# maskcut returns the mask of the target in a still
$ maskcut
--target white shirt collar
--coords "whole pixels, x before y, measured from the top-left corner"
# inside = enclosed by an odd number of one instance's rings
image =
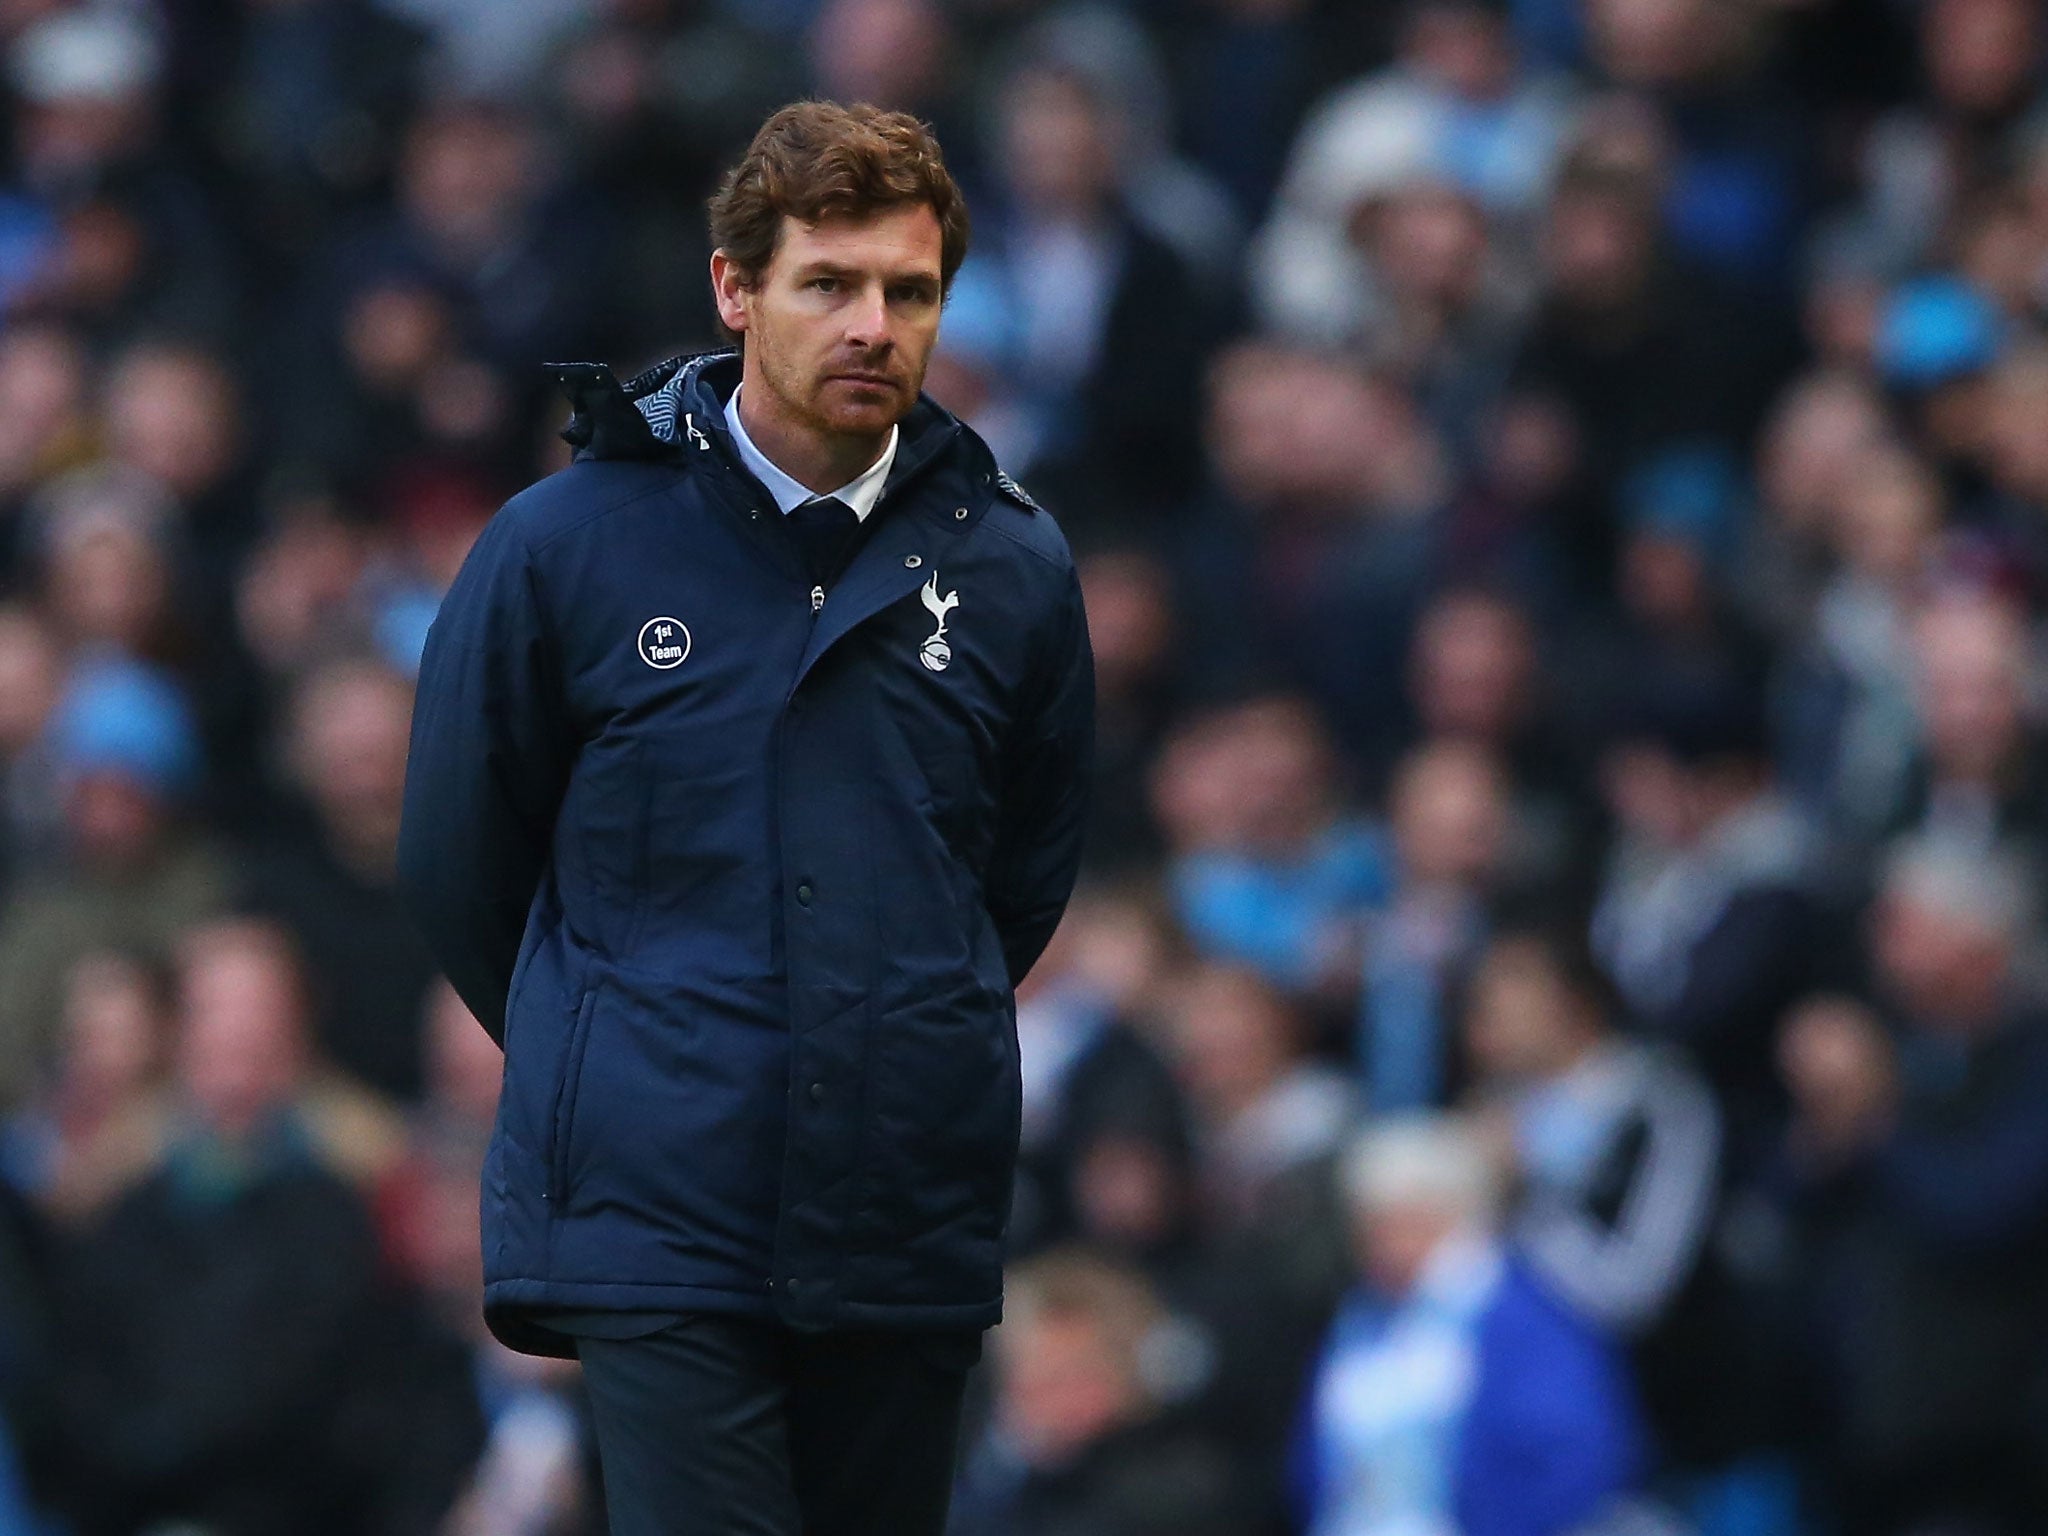
[[[759,450],[746,431],[739,411],[740,390],[737,386],[723,408],[728,428],[744,464],[764,484],[784,514],[818,495],[779,468]],[[854,510],[858,520],[864,522],[879,500],[898,445],[899,428],[892,426],[886,445],[873,466],[831,494]]]

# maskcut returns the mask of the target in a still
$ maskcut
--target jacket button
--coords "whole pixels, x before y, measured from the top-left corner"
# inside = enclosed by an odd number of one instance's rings
[[[819,1082],[814,1082],[809,1085],[808,1093],[812,1103],[821,1103],[825,1097],[825,1086]]]
[[[796,899],[800,905],[807,907],[812,904],[813,889],[809,883],[801,883],[796,889]]]
[[[799,1278],[791,1277],[785,1281],[785,1290],[790,1293],[795,1293],[799,1291],[801,1287],[801,1282]]]

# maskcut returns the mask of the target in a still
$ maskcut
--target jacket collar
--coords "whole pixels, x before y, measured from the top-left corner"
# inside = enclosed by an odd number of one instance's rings
[[[660,460],[715,450],[736,465],[740,459],[724,422],[723,406],[740,379],[740,353],[734,348],[673,356],[620,384],[609,365],[587,362],[549,365],[572,405],[571,419],[560,435],[576,449],[576,458]],[[902,419],[896,457],[884,486],[883,497],[927,467],[963,438],[976,445],[980,442],[960,421],[925,394]]]

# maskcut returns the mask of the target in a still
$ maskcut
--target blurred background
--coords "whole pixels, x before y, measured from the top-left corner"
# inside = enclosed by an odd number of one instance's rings
[[[424,0],[0,0],[0,1536],[599,1536],[603,1514],[573,1369],[509,1356],[480,1331],[475,1186],[497,1092],[498,1052],[435,977],[392,893],[412,675],[440,593],[499,501],[566,458],[541,362],[601,357],[625,372],[711,337],[702,200],[769,109],[807,92],[909,108],[937,127],[977,226],[928,382],[1066,526],[1080,558],[1102,686],[1099,797],[1084,888],[1019,1002],[1026,1103],[1009,1314],[977,1378],[956,1506],[958,1536],[2038,1536],[2048,1529],[2048,1030],[2038,906],[2048,845],[2048,124],[2035,0]]]

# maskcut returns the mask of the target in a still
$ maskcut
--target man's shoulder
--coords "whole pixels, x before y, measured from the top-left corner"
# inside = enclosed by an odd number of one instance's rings
[[[594,459],[577,461],[539,480],[508,500],[493,518],[494,525],[515,538],[535,555],[564,536],[651,498],[687,488],[690,477],[684,468],[672,462]]]
[[[990,482],[993,493],[985,519],[985,526],[1059,571],[1073,568],[1072,551],[1055,517],[1006,471],[994,470]]]

